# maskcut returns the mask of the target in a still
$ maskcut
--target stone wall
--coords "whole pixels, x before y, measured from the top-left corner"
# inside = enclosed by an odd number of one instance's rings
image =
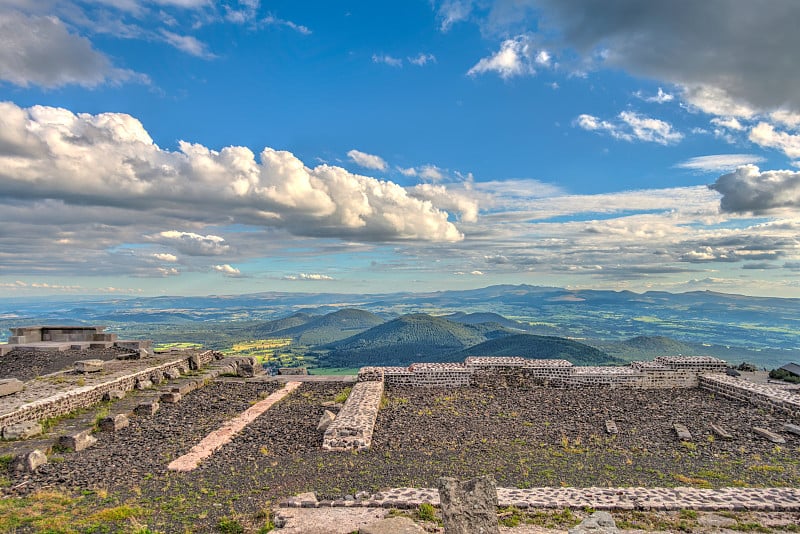
[[[358,382],[383,380],[387,387],[403,386],[422,387],[477,387],[488,388],[507,387],[524,388],[545,386],[558,387],[617,387],[652,388],[697,387],[699,374],[718,372],[726,370],[726,362],[713,357],[660,357],[651,362],[633,362],[629,367],[612,367],[608,366],[578,367],[565,360],[530,359],[517,357],[469,357],[462,363],[416,363],[406,367],[363,367],[359,373]]]
[[[800,395],[772,386],[752,383],[748,381],[722,374],[707,374],[699,377],[699,387],[714,393],[729,398],[742,401],[784,414],[795,422],[800,422]]]
[[[78,409],[87,407],[102,401],[105,394],[111,390],[131,391],[139,380],[149,379],[154,373],[167,371],[173,369],[190,367],[190,360],[194,358],[201,366],[205,366],[214,359],[215,353],[211,350],[198,353],[187,351],[173,360],[104,382],[97,384],[79,387],[27,403],[8,413],[0,415],[0,428],[12,424],[25,421],[41,421],[48,418],[61,416]]]
[[[329,426],[324,435],[322,448],[326,450],[364,450],[370,447],[374,427],[384,389],[384,381],[362,381],[354,385],[347,400],[334,421]]]

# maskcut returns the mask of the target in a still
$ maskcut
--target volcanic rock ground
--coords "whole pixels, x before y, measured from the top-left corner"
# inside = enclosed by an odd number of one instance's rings
[[[24,381],[40,376],[67,369],[71,369],[75,361],[89,359],[112,360],[120,356],[131,353],[131,350],[117,347],[111,347],[105,349],[77,350],[73,349],[64,351],[50,351],[23,349],[15,349],[0,358],[0,378],[17,378]]]
[[[354,454],[321,451],[322,434],[315,427],[326,406],[345,386],[333,383],[307,383],[260,417],[192,473],[167,472],[168,462],[185,453],[209,432],[281,386],[272,382],[240,382],[228,380],[208,385],[187,395],[179,404],[164,404],[154,416],[133,418],[129,428],[117,433],[101,433],[95,447],[79,453],[63,453],[32,475],[11,475],[5,493],[30,493],[47,487],[79,491],[94,489],[113,496],[119,502],[133,502],[153,512],[146,524],[160,532],[213,531],[221,517],[258,518],[281,498],[311,490],[321,499],[402,486],[435,487],[439,476],[469,477],[491,473],[501,486],[529,487],[561,485],[584,486],[732,486],[796,486],[800,485],[800,437],[789,436],[786,445],[777,446],[752,434],[752,426],[780,429],[783,420],[750,405],[717,397],[700,390],[553,389],[509,390],[390,388],[377,420],[371,450]],[[673,422],[683,423],[693,432],[694,440],[686,445],[674,438]],[[735,435],[731,442],[713,438],[710,425],[713,421]],[[615,419],[620,434],[610,437],[604,430],[605,419]]]

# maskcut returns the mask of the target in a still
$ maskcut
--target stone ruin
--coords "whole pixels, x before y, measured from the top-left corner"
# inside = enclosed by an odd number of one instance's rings
[[[467,357],[463,363],[414,363],[407,367],[363,367],[359,373],[359,381],[382,380],[388,386],[435,387],[532,387],[540,386],[561,387],[579,387],[592,386],[650,388],[695,387],[699,385],[698,376],[707,373],[724,373],[728,363],[718,358],[699,356],[695,357],[661,356],[650,362],[635,362],[626,367],[594,366],[575,366],[567,360],[553,359],[530,359],[519,357]]]
[[[405,367],[364,367],[360,369],[353,391],[340,413],[324,433],[323,448],[327,450],[362,450],[370,447],[372,434],[376,420],[384,387],[435,387],[519,388],[554,387],[564,388],[597,387],[649,389],[664,388],[701,388],[726,397],[747,402],[786,414],[795,423],[800,422],[800,396],[768,386],[759,385],[725,375],[727,364],[724,360],[703,356],[661,356],[652,361],[636,361],[625,367],[595,366],[575,366],[567,360],[533,359],[518,357],[467,357],[463,363],[415,363]],[[615,433],[616,428],[612,421],[606,421],[608,433]],[[790,423],[787,428],[798,428]]]
[[[4,355],[14,349],[24,349],[40,351],[56,351],[98,349],[116,347],[133,350],[150,349],[152,342],[148,340],[119,340],[117,334],[103,332],[106,326],[30,326],[10,328],[12,334],[9,338],[7,344],[0,344],[0,356]]]

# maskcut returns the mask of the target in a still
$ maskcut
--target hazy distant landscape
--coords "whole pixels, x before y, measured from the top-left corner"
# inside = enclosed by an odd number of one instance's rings
[[[800,301],[796,299],[763,298],[708,292],[673,293],[659,292],[641,293],[587,290],[573,291],[556,288],[521,285],[489,287],[466,291],[356,295],[300,293],[267,293],[227,296],[128,298],[0,299],[4,312],[0,319],[4,340],[10,326],[41,323],[102,324],[124,337],[149,338],[160,344],[195,343],[234,353],[263,349],[269,353],[283,354],[283,364],[330,368],[354,368],[366,365],[405,365],[417,361],[460,361],[468,355],[522,356],[532,358],[565,358],[578,365],[619,365],[634,359],[649,359],[663,354],[713,355],[734,363],[748,361],[769,369],[800,358]]]

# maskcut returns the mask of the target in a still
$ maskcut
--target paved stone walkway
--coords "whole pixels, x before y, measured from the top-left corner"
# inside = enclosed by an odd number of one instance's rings
[[[645,488],[641,487],[607,488],[596,487],[578,488],[545,487],[527,489],[497,488],[499,507],[515,506],[521,509],[564,508],[582,509],[588,507],[600,510],[651,510],[672,511],[684,509],[703,511],[757,511],[800,512],[800,488],[736,488],[702,489],[686,487],[664,488]],[[363,493],[354,498],[331,501],[317,501],[312,494],[305,494],[281,502],[280,506],[309,508],[328,507],[373,507],[407,509],[416,507],[423,503],[439,506],[438,491],[434,488],[396,488],[371,495]]]
[[[254,420],[265,412],[277,402],[299,387],[302,382],[287,382],[285,387],[273,393],[263,400],[252,406],[206,437],[186,454],[172,461],[168,466],[169,470],[186,472],[195,469],[202,460],[210,456],[217,450],[232,440],[232,438]]]

